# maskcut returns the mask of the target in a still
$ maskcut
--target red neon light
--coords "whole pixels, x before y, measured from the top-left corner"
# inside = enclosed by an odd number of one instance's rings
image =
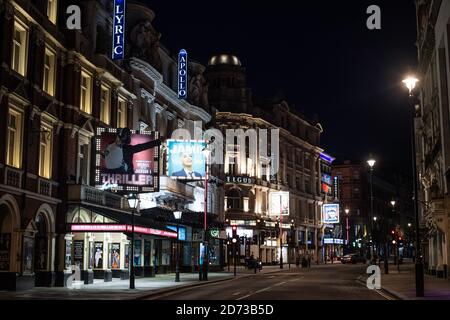
[[[129,225],[121,224],[71,224],[71,232],[125,232],[127,231],[132,232],[133,226]],[[175,232],[166,231],[150,228],[135,226],[134,228],[135,232],[143,234],[157,235],[162,236],[173,238],[177,238],[177,233]]]

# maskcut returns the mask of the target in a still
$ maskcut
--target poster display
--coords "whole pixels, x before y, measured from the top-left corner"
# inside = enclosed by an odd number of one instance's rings
[[[74,264],[80,267],[80,269],[83,269],[83,265],[84,249],[84,241],[82,240],[74,240],[73,245],[74,249],[74,253],[73,258]]]
[[[322,209],[323,223],[328,224],[338,224],[339,222],[339,204],[323,204]]]
[[[33,262],[34,242],[34,238],[26,236],[24,236],[23,239],[23,273],[33,273]]]
[[[94,268],[95,260],[95,248],[94,243],[95,242],[91,241],[89,243],[89,262],[88,269],[92,269]]]
[[[71,270],[72,266],[72,240],[66,240],[65,243],[65,269],[67,270]]]
[[[151,264],[151,241],[145,240],[144,241],[144,266],[150,266]]]
[[[206,146],[206,142],[194,140],[187,141],[177,140],[167,140],[167,156],[168,176],[173,179],[192,180],[204,180],[206,173],[206,158],[202,151]]]
[[[131,245],[127,244],[125,246],[125,258],[124,265],[125,269],[128,269],[129,267],[129,260],[130,246]]]
[[[283,216],[288,216],[289,214],[289,192],[270,192],[269,195],[269,215],[274,216],[280,216],[280,214]]]
[[[158,168],[159,150],[160,141],[157,132],[142,132],[131,130],[127,128],[120,128],[116,129],[112,128],[98,128],[96,140],[96,173],[95,177],[96,187],[104,190],[113,189],[121,193],[127,193],[154,192],[159,190],[159,172]]]
[[[120,243],[112,243],[111,246],[111,255],[110,264],[111,269],[120,269]]]
[[[103,269],[103,253],[104,255],[103,248],[103,242],[95,242],[94,245],[95,250],[94,259],[94,268],[97,269]]]
[[[135,240],[134,249],[134,262],[133,260],[134,266],[141,266],[142,264],[142,257],[141,259],[142,251],[142,241],[140,240]]]

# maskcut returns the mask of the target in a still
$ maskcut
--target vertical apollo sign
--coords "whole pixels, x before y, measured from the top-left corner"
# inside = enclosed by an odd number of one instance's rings
[[[178,60],[178,98],[181,99],[186,99],[187,97],[187,54],[186,50],[182,49],[181,49],[179,53]]]
[[[113,28],[113,36],[112,59],[115,60],[119,60],[124,59],[124,54],[125,40],[124,42],[125,34],[125,16],[126,0],[114,0],[114,5]]]

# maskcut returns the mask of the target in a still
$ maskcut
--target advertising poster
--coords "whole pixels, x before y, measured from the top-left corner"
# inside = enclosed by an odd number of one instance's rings
[[[134,262],[133,260],[134,266],[141,266],[142,264],[141,253],[142,255],[142,241],[140,240],[135,240],[134,249]]]
[[[168,176],[173,179],[196,180],[201,180],[205,178],[206,172],[206,158],[202,151],[206,147],[206,142],[193,140],[189,141],[173,140],[167,140],[167,150],[168,148],[167,157],[167,167]]]
[[[35,239],[35,244],[36,248],[35,253],[35,269],[38,270],[46,270],[47,264],[47,238],[44,236],[36,236]]]
[[[271,192],[269,195],[269,215],[274,216],[280,216],[280,214],[284,216],[288,216],[289,214],[289,192]]]
[[[10,260],[11,240],[11,234],[9,233],[0,233],[0,271],[8,271],[10,268]]]
[[[95,242],[94,246],[95,250],[94,259],[94,268],[98,269],[102,269],[103,267],[103,242]]]
[[[112,244],[111,245],[111,269],[120,269],[120,243],[114,243]]]
[[[131,245],[127,244],[125,246],[125,258],[124,265],[125,269],[128,269],[129,267],[129,258],[130,246]]]
[[[72,240],[66,240],[65,245],[65,269],[67,270],[71,270],[72,266]]]
[[[94,242],[90,241],[92,242],[89,242],[89,264],[88,269],[92,269],[94,268],[95,258],[95,249]]]
[[[144,266],[150,266],[151,264],[151,242],[147,240],[145,240],[144,243]]]
[[[339,204],[324,204],[322,207],[323,223],[328,224],[335,224],[339,223]]]
[[[73,245],[74,243],[74,251],[73,260],[75,265],[77,265],[82,269],[83,269],[83,265],[84,247],[84,241],[82,240],[74,240]]]
[[[133,130],[127,128],[111,129],[99,128],[97,133],[96,144],[97,155],[96,160],[96,174],[95,179],[97,188],[105,189],[112,189],[123,193],[131,191],[136,192],[151,192],[158,191],[159,187],[159,182],[158,161],[160,140],[156,138],[158,134],[154,132],[149,132],[137,133]]]

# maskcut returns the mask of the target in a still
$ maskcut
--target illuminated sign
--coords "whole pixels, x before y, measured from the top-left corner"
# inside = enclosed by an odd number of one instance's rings
[[[210,232],[211,237],[215,238],[219,238],[220,235],[220,231],[217,229],[211,229]]]
[[[253,179],[249,177],[233,176],[227,176],[226,178],[226,182],[229,183],[247,184],[254,184],[254,180]]]
[[[203,180],[206,175],[206,158],[202,151],[206,147],[206,142],[194,140],[187,141],[177,140],[167,140],[167,163],[168,169],[167,167],[168,176],[173,179],[192,180]]]
[[[125,14],[126,0],[115,0],[114,3],[113,29],[113,36],[112,59],[115,60],[119,60],[124,59],[125,43],[124,38],[125,40]]]
[[[324,240],[324,244],[342,244],[340,245],[344,244],[344,240],[342,239],[326,238]]]
[[[280,216],[280,214],[284,216],[288,216],[289,214],[289,192],[271,192],[269,195],[269,215],[274,216]]]
[[[334,196],[337,200],[338,198],[338,178],[336,175],[334,178]]]
[[[71,232],[132,232],[133,228],[131,225],[121,224],[71,224],[70,229]],[[173,238],[177,238],[177,233],[150,228],[135,226],[133,230],[137,233],[163,236]]]
[[[331,163],[336,159],[327,154],[323,153],[321,153],[320,156],[321,159],[329,163]]]
[[[325,204],[322,207],[323,224],[335,224],[339,223],[339,204]]]
[[[323,182],[331,186],[332,184],[332,177],[330,175],[323,173],[322,174],[322,182]]]
[[[186,239],[186,228],[184,227],[180,227],[178,228],[179,234],[178,240],[183,241],[187,240]],[[177,230],[176,226],[167,226],[168,229],[175,231]]]
[[[96,188],[105,189],[105,186],[115,186],[108,189],[123,193],[132,193],[154,192],[159,190],[159,147],[158,132],[136,131],[125,128],[98,128],[96,140],[96,167],[95,176]]]
[[[182,49],[181,49],[178,56],[178,98],[181,99],[186,99],[187,97],[187,54],[186,50]]]

